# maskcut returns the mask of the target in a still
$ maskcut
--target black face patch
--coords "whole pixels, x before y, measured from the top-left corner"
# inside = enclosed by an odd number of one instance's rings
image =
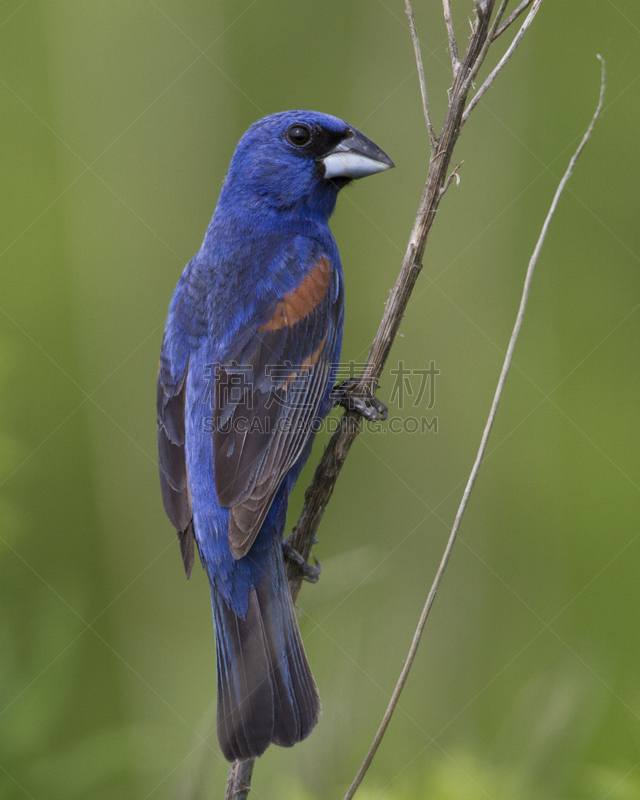
[[[329,182],[339,189],[341,189],[345,186],[351,183],[353,179],[348,177],[341,176],[338,176],[328,179]]]
[[[325,168],[321,159],[333,151],[337,145],[353,134],[349,127],[343,132],[337,132],[318,124],[311,126],[301,122],[289,126],[285,132],[284,137],[287,142],[299,157],[315,161],[317,173],[320,178],[324,178]],[[298,131],[301,127],[310,131],[311,135],[308,141],[302,145],[296,143]],[[347,177],[336,177],[329,180],[337,189],[341,189],[353,180]]]
[[[343,132],[338,132],[321,127],[319,127],[314,130],[313,140],[310,147],[314,151],[313,154],[315,158],[323,157],[333,150],[333,149],[352,133],[349,128]]]
[[[310,128],[311,135],[310,140],[303,145],[295,144],[296,149],[301,157],[305,157],[313,159],[321,158],[329,153],[352,132],[349,128],[344,132],[338,132],[331,130],[319,125],[315,125]],[[294,144],[289,139],[288,133],[295,129],[303,127],[308,129],[309,126],[301,124],[293,125],[288,128],[285,137],[290,144]]]

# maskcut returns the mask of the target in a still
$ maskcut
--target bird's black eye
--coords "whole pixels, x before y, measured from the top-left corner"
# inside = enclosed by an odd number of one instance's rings
[[[303,147],[308,144],[311,139],[311,131],[306,125],[296,124],[289,128],[286,133],[286,137],[289,143],[297,147]]]

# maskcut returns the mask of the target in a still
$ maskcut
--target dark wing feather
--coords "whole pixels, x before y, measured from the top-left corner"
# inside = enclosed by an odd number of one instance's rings
[[[321,256],[297,288],[283,297],[271,310],[271,315],[243,345],[236,358],[217,368],[214,393],[215,421],[213,438],[216,492],[221,505],[230,508],[229,545],[234,556],[238,559],[247,553],[259,531],[282,481],[301,454],[312,432],[312,426],[321,413],[332,371],[332,361],[342,313],[342,288],[338,270],[332,270],[328,258]]]
[[[178,533],[182,557],[187,578],[190,576],[194,560],[194,533],[193,529],[191,499],[189,491],[185,452],[185,424],[184,420],[187,367],[178,386],[174,388],[168,387],[163,380],[162,368],[159,372],[157,388],[158,446],[160,481],[165,511]]]

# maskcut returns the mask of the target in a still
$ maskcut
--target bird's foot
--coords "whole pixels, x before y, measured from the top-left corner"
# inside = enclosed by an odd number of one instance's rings
[[[331,396],[335,405],[340,405],[348,410],[352,410],[356,412],[366,419],[372,421],[386,420],[388,412],[387,406],[375,397],[371,391],[367,388],[364,396],[357,396],[351,393],[353,389],[359,382],[360,378],[350,378],[338,384],[333,388]]]
[[[317,583],[319,579],[321,571],[321,565],[317,558],[314,557],[315,567],[307,563],[300,553],[292,547],[291,540],[291,534],[282,543],[283,554],[284,558],[296,564],[300,570],[303,580],[312,583]]]

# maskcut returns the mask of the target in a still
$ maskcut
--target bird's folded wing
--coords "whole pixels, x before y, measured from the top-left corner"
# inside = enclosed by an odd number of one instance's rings
[[[271,304],[249,338],[242,337],[241,349],[217,368],[214,395],[214,429],[213,434],[215,485],[219,504],[230,508],[229,545],[234,556],[239,559],[248,552],[260,529],[282,481],[301,454],[316,424],[326,411],[327,395],[335,368],[332,361],[341,327],[342,303],[342,286],[339,271],[333,268],[328,257],[317,247],[306,268],[298,269],[302,276],[299,285]]]
[[[157,396],[158,444],[160,481],[165,511],[178,533],[186,575],[189,579],[194,559],[194,541],[191,499],[189,489],[185,453],[185,397],[188,367],[186,367],[177,384],[173,384],[164,370],[161,363],[158,376]]]

